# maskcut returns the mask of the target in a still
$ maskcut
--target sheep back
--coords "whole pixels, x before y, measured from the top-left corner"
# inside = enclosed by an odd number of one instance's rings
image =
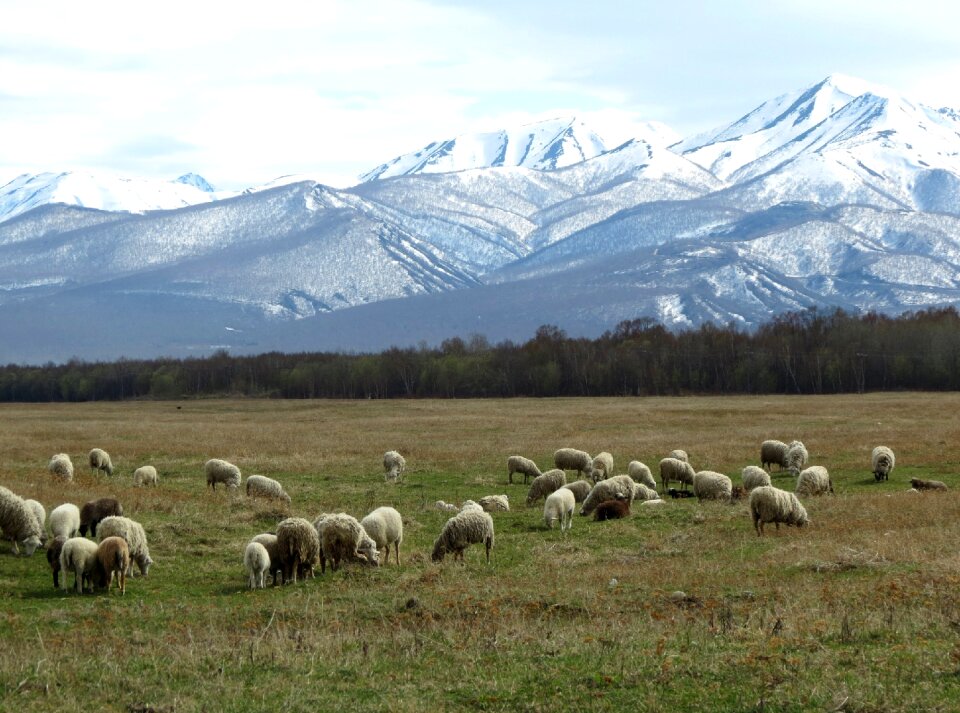
[[[406,463],[404,458],[399,452],[391,450],[384,453],[383,461],[383,465],[385,473],[385,481],[402,481],[402,477],[405,470]]]
[[[447,553],[453,553],[455,559],[463,559],[463,552],[469,544],[485,543],[487,563],[490,563],[490,552],[494,544],[494,526],[492,518],[489,513],[478,511],[462,511],[449,519],[444,525],[434,544],[431,556],[432,561],[441,562]]]
[[[593,473],[592,477],[596,481],[612,477],[614,473],[614,460],[612,455],[608,452],[601,452],[592,459]]]
[[[895,456],[893,452],[889,447],[880,445],[874,448],[871,455],[872,471],[877,482],[881,480],[887,480],[895,465]]]
[[[4,537],[13,541],[13,553],[19,553],[19,544],[23,545],[25,554],[30,557],[41,544],[43,535],[43,531],[32,508],[20,497],[5,487],[0,486],[0,527]]]
[[[561,531],[569,530],[572,526],[572,517],[577,501],[573,490],[568,486],[564,486],[549,494],[545,499],[544,512],[544,521],[548,529],[552,529],[554,521],[559,521]]]
[[[100,499],[86,502],[80,511],[80,524],[79,531],[81,536],[85,536],[89,528],[91,537],[95,537],[98,525],[100,521],[109,516],[123,516],[123,510],[122,505],[114,498],[98,498]]]
[[[480,498],[479,504],[484,511],[489,512],[505,512],[510,510],[508,495],[504,494],[498,495],[491,495]]]
[[[204,465],[204,469],[207,484],[211,489],[215,490],[218,483],[223,483],[230,491],[240,487],[242,478],[240,469],[230,462],[220,459],[210,459]]]
[[[594,483],[586,480],[579,480],[572,483],[568,483],[561,487],[570,490],[574,495],[576,504],[584,501],[594,486]]]
[[[151,465],[145,465],[136,469],[133,474],[133,484],[135,487],[152,486],[158,485],[158,474],[156,468]]]
[[[282,520],[277,527],[277,545],[284,583],[291,581],[296,582],[299,575],[305,577],[308,573],[312,573],[315,564],[320,555],[320,541],[315,528],[308,520],[300,517],[292,517]]]
[[[61,581],[60,585],[61,589],[67,589],[67,574],[71,572],[75,574],[74,586],[78,594],[83,592],[85,584],[89,584],[89,589],[93,588],[98,561],[97,556],[98,544],[83,537],[75,537],[67,540],[63,545],[60,556]]]
[[[88,461],[91,468],[98,471],[102,470],[108,475],[112,475],[114,469],[109,454],[101,448],[93,448],[88,455]]]
[[[731,479],[727,476],[717,472],[704,470],[697,472],[693,479],[693,491],[698,500],[718,500],[730,502],[733,488]]]
[[[754,465],[748,465],[742,469],[742,482],[744,489],[748,492],[757,487],[767,485],[771,485],[771,481],[769,473],[762,468]]]
[[[552,469],[533,479],[526,500],[527,507],[531,505],[539,499],[548,495],[566,484],[566,475],[564,471],[560,469]]]
[[[291,499],[279,482],[274,479],[261,475],[249,475],[246,481],[246,493],[248,497],[255,497],[279,500],[289,505],[291,503]]]
[[[384,559],[388,562],[390,546],[394,545],[395,556],[397,565],[400,565],[399,549],[403,539],[403,526],[402,517],[398,511],[392,507],[384,506],[375,509],[360,521],[360,525],[366,533],[373,541],[378,549],[385,550]]]
[[[659,468],[663,491],[667,492],[669,488],[669,483],[674,480],[679,481],[685,490],[687,484],[692,485],[695,472],[692,466],[687,462],[671,457],[660,460]]]
[[[778,440],[766,440],[762,442],[760,454],[761,462],[761,467],[766,468],[775,464],[782,470],[786,465],[786,455],[788,448],[787,444]]]
[[[248,573],[250,589],[265,588],[265,577],[267,572],[271,567],[271,562],[269,554],[266,548],[260,542],[250,541],[247,545],[244,552],[244,564]]]
[[[826,468],[822,466],[811,466],[800,472],[795,491],[798,496],[816,496],[828,493],[833,493],[832,481]]]
[[[656,482],[648,466],[639,461],[635,460],[628,463],[628,475],[637,482],[655,490],[656,488]]]
[[[587,453],[580,450],[569,448],[561,448],[554,452],[554,461],[556,469],[565,470],[577,470],[578,476],[583,475],[592,478],[593,464],[591,456]]]
[[[614,519],[621,519],[630,515],[630,502],[625,500],[618,500],[614,499],[601,502],[597,507],[594,513],[594,521],[602,521]]]
[[[315,531],[319,531],[321,572],[325,572],[327,560],[331,561],[331,568],[336,571],[344,561],[364,559],[375,566],[379,565],[379,553],[373,540],[355,518],[345,513],[337,513],[324,516],[315,523]]]
[[[60,453],[52,457],[48,464],[48,469],[53,475],[62,480],[67,482],[72,481],[74,474],[74,468],[71,460],[68,454]]]
[[[686,451],[681,449],[675,449],[670,452],[668,456],[676,459],[685,462],[689,463],[689,457]]]
[[[49,522],[51,533],[54,537],[58,536],[62,536],[67,539],[75,536],[79,533],[80,523],[80,511],[78,507],[71,503],[65,503],[58,506],[51,511],[49,518]]]
[[[123,516],[109,516],[101,520],[97,528],[97,534],[101,541],[107,537],[114,536],[123,538],[126,542],[130,551],[131,563],[128,568],[128,574],[133,575],[132,563],[136,563],[142,576],[147,576],[153,561],[150,555],[145,529],[139,522]]]
[[[600,503],[609,500],[617,499],[629,501],[633,499],[635,483],[629,475],[618,475],[596,483],[582,504],[579,514],[583,516],[588,515],[593,512]]]
[[[126,574],[131,566],[131,558],[129,548],[125,540],[117,536],[111,536],[101,540],[97,549],[97,557],[99,561],[98,574],[101,578],[99,585],[107,587],[108,593],[116,573],[121,594],[125,594],[125,586]]]
[[[809,457],[807,449],[801,441],[792,441],[788,446],[787,452],[785,456],[785,461],[786,467],[797,476],[807,463]]]
[[[749,505],[754,526],[759,537],[763,534],[763,527],[765,523],[774,522],[778,530],[780,523],[802,527],[809,523],[809,519],[806,510],[794,494],[771,486],[759,486],[750,493]]]
[[[542,474],[539,468],[534,461],[523,456],[517,455],[509,456],[507,461],[508,473],[508,483],[512,484],[512,477],[515,472],[523,473],[524,478],[524,484],[527,484],[529,478],[536,478]]]

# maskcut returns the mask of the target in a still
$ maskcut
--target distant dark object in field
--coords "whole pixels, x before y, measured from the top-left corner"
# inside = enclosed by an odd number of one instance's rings
[[[620,499],[605,500],[597,506],[594,517],[595,521],[600,521],[625,518],[630,515],[630,500]]]
[[[687,498],[694,497],[693,491],[680,490],[673,488],[669,488],[667,492],[671,498]]]
[[[910,480],[912,487],[918,490],[933,490],[944,491],[948,489],[945,483],[935,480],[928,480],[917,478],[913,478]]]

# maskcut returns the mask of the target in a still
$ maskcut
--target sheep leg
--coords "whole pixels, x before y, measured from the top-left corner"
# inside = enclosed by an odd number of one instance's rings
[[[398,541],[394,546],[395,555],[396,561],[397,566],[400,567],[400,555],[399,551],[400,547],[400,543]]]
[[[492,545],[492,541],[488,538],[485,542],[486,552],[486,556],[487,564],[490,565],[490,554]]]

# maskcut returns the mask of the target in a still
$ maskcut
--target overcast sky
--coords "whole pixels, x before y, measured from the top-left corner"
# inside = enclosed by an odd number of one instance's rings
[[[0,0],[0,186],[21,173],[83,169],[168,179],[193,170],[223,190],[258,185],[285,174],[304,173],[335,186],[353,185],[358,175],[395,156],[464,132],[490,130],[558,116],[582,115],[611,141],[628,132],[629,122],[660,121],[684,136],[731,122],[769,98],[814,84],[833,72],[857,76],[930,105],[960,107],[960,4],[937,0],[846,2],[839,0],[772,1],[504,0],[461,2],[414,0],[311,0],[307,2],[78,2]]]

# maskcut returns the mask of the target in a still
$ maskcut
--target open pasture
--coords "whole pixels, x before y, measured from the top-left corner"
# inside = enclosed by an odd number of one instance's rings
[[[0,544],[0,710],[213,711],[270,710],[470,710],[951,711],[960,697],[960,394],[894,393],[857,396],[345,402],[242,400],[21,405],[0,405],[0,484],[47,507],[112,495],[146,528],[154,563],[148,578],[128,578],[127,593],[82,595],[54,590],[44,553],[14,558],[7,542]],[[804,500],[813,524],[755,535],[746,506],[679,500],[634,509],[629,519],[601,523],[576,516],[570,534],[543,528],[542,503],[524,508],[525,485],[507,485],[506,458],[518,453],[552,469],[552,452],[562,446],[613,453],[618,474],[635,458],[652,467],[673,448],[686,449],[696,470],[720,470],[738,483],[743,466],[759,463],[759,443],[767,438],[803,440],[813,463],[829,468],[837,495]],[[380,504],[396,507],[406,520],[401,567],[347,568],[296,584],[250,592],[241,559],[246,542],[290,513],[313,520],[320,512],[343,510],[359,518]],[[448,515],[431,509],[436,499],[454,502],[500,492],[510,495],[511,512],[493,514],[497,538],[490,567],[479,544],[466,550],[466,564],[430,563],[430,546]],[[213,456],[279,480],[293,499],[291,508],[208,492],[202,467]],[[869,452],[878,443],[893,447],[898,462],[889,482],[874,483]],[[51,455],[70,453],[77,473],[73,484],[57,484],[45,469]],[[384,483],[381,458],[391,448],[407,457],[404,484]],[[85,455],[95,445],[111,453],[115,476],[91,473]],[[133,488],[132,472],[144,463],[157,466],[159,488]],[[944,480],[947,493],[908,493],[910,476]],[[773,485],[792,490],[794,478],[774,472]]]

